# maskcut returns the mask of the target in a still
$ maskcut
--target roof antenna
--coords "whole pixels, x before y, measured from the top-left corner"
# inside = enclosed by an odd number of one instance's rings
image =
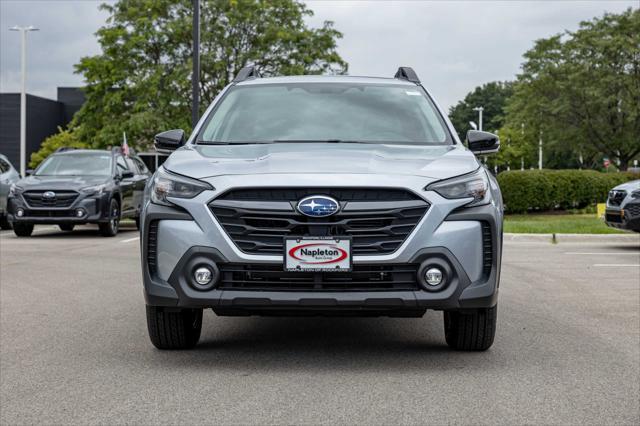
[[[417,84],[421,82],[420,81],[417,75],[414,70],[410,67],[401,67],[403,66],[399,67],[394,77],[394,78],[399,79],[406,80]]]

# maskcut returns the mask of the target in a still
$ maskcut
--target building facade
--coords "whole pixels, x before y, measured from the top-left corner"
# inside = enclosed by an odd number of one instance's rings
[[[80,109],[85,99],[84,94],[80,88],[58,87],[56,100],[49,99],[27,94],[26,110],[27,114],[26,142],[27,150],[27,163],[29,162],[31,154],[39,149],[41,144],[45,139],[58,131],[58,127],[64,128],[71,120],[74,114]],[[5,154],[16,168],[20,165],[20,93],[0,93],[0,153]]]

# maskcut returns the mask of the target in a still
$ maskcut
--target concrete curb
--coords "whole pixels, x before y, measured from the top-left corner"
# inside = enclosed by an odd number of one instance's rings
[[[554,237],[556,243],[563,242],[587,242],[610,243],[636,243],[640,244],[640,234],[566,234],[526,234],[504,233],[504,241],[537,242],[554,242]]]

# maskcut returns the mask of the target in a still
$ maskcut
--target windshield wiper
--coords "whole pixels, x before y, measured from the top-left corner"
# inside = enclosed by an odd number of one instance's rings
[[[338,143],[361,144],[375,144],[379,142],[372,142],[352,140],[332,139],[320,139],[318,140],[302,139],[297,140],[293,139],[277,139],[279,140],[265,141],[236,141],[232,142],[212,141],[197,141],[197,145],[240,145],[263,144],[292,143]]]
[[[360,141],[354,140],[330,139],[323,140],[275,140],[271,143],[340,143],[361,144],[372,144],[375,142]]]
[[[196,145],[242,145],[261,144],[265,144],[272,143],[269,141],[243,141],[233,142],[211,141],[207,141],[201,140],[196,142]]]

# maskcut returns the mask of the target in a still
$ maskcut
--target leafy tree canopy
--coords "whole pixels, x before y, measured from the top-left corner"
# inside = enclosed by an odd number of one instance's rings
[[[106,25],[96,33],[103,52],[99,55],[82,58],[76,69],[86,80],[86,102],[72,122],[77,139],[97,147],[121,144],[123,130],[133,146],[144,147],[151,142],[154,133],[171,128],[190,129],[192,49],[192,2],[188,0],[120,0],[113,4],[104,4],[100,7],[110,14]],[[313,14],[305,5],[295,0],[201,0],[201,74],[200,93],[203,111],[222,88],[230,82],[243,66],[254,64],[264,76],[302,74],[345,73],[348,65],[336,52],[336,40],[343,36],[328,20],[319,28],[309,28],[304,19]]]
[[[508,100],[506,122],[504,131],[516,137],[524,130],[522,139],[534,147],[541,135],[544,141],[545,165],[580,165],[580,157],[584,166],[595,166],[601,162],[603,156],[619,161],[621,169],[626,169],[632,159],[640,154],[640,10],[629,9],[621,14],[608,14],[580,24],[580,28],[574,32],[568,32],[537,41],[532,49],[526,52],[522,72],[518,77],[513,96]]]
[[[478,125],[478,112],[473,109],[477,107],[483,107],[483,129],[492,132],[501,128],[504,121],[504,109],[508,98],[512,95],[513,91],[511,82],[491,82],[477,87],[454,106],[450,107],[449,116],[461,139],[464,140],[467,131],[471,129],[469,122],[473,121]]]

